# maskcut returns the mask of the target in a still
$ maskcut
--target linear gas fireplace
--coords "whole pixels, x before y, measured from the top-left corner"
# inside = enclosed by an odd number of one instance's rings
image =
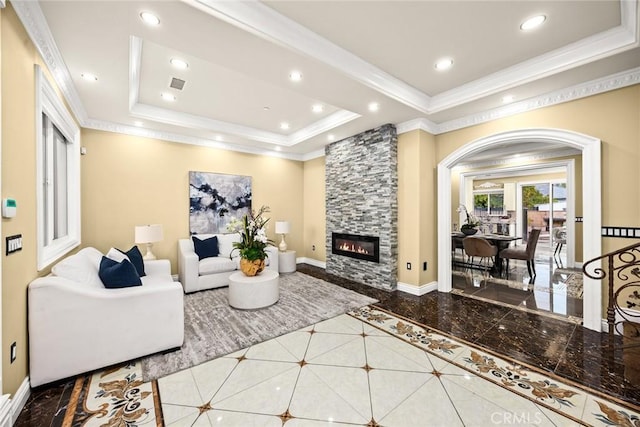
[[[379,237],[357,235],[338,233],[332,233],[332,253],[345,256],[379,263]]]

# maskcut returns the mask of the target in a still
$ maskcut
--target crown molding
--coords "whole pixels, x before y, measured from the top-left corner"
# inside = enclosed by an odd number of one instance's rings
[[[143,42],[141,38],[134,36],[130,36],[129,63],[129,111],[131,112],[138,102],[139,98],[140,79],[142,58],[142,50]]]
[[[361,117],[361,115],[345,110],[340,110],[290,135],[287,139],[287,143],[283,145],[291,146],[295,145],[323,133]]]
[[[301,160],[305,162],[311,160],[318,158],[323,157],[326,155],[325,150],[324,148],[308,153],[307,153],[301,156]]]
[[[441,123],[437,127],[437,134],[449,132],[521,113],[572,101],[640,83],[640,66],[633,69],[611,75],[538,96],[519,102],[499,107],[479,113]]]
[[[439,128],[437,124],[425,118],[419,118],[411,120],[396,125],[397,134],[400,134],[420,129],[433,135],[439,133]]]
[[[290,135],[285,135],[266,131],[248,126],[212,119],[202,116],[179,112],[170,109],[139,103],[141,67],[143,44],[143,39],[132,35],[130,39],[129,70],[129,111],[132,116],[162,123],[171,124],[179,126],[203,129],[211,131],[238,136],[256,141],[288,147],[298,144],[322,133],[361,117],[359,114],[344,110],[340,110]]]
[[[455,88],[432,97],[430,104],[429,113],[436,113],[466,103],[533,81],[574,68],[581,65],[635,48],[639,45],[638,32],[638,1],[620,0],[621,25],[611,29],[585,38],[555,50],[520,63],[464,85]]]
[[[303,154],[285,153],[277,151],[239,145],[179,134],[138,127],[99,120],[89,119],[82,128],[140,137],[163,140],[166,141],[200,146],[217,149],[239,152],[258,155],[281,158],[290,160],[303,161]]]
[[[510,165],[519,166],[523,168],[527,168],[531,166],[526,164],[528,162],[543,160],[554,159],[565,157],[574,156],[582,153],[578,150],[573,148],[566,147],[557,149],[538,152],[534,155],[522,156],[519,157],[511,156],[502,157],[488,160],[464,163],[460,163],[455,166],[455,170],[462,172],[467,171],[474,171],[475,169],[492,168]],[[517,160],[518,164],[514,164],[514,160]],[[537,163],[536,167],[541,167]],[[520,163],[525,163],[524,165]]]
[[[591,61],[613,55],[638,46],[638,0],[620,0],[621,26],[590,36],[571,44],[523,62],[485,77],[460,86],[432,97],[392,76],[274,10],[260,2],[221,2],[213,0],[187,0],[189,4],[215,17],[260,37],[311,57],[344,73],[353,79],[427,115],[441,111],[542,78],[577,67]]]
[[[168,109],[146,104],[136,103],[130,113],[132,116],[157,122],[179,126],[187,128],[194,128],[229,134],[246,138],[252,140],[270,144],[286,146],[288,141],[287,136],[261,130],[246,126],[221,121],[187,113],[179,112]]]
[[[398,134],[420,129],[435,135],[453,131],[510,116],[591,96],[622,88],[640,83],[640,66],[633,69],[614,74],[535,97],[526,100],[448,121],[436,124],[424,118],[410,120],[397,125]]]
[[[218,2],[211,0],[186,0],[192,5],[208,13],[264,38],[290,47],[340,70],[356,80],[426,114],[433,112],[437,108],[474,99],[473,89],[488,94],[497,75],[508,81],[509,76],[499,73],[511,73],[513,78],[527,74],[530,79],[534,78],[536,63],[542,58],[560,68],[550,71],[538,66],[538,71],[543,76],[576,66],[587,61],[607,56],[639,45],[638,0],[620,0],[621,14],[621,26],[587,38],[570,45],[578,51],[572,54],[563,48],[542,56],[458,88],[468,94],[457,98],[451,90],[432,98],[382,71],[273,10],[259,2]],[[164,139],[173,141],[299,160],[306,156],[313,158],[324,155],[321,151],[300,155],[279,153],[275,151],[246,148],[241,146],[157,131],[150,135],[141,135],[141,128],[114,124],[89,118],[37,1],[17,1],[12,4],[18,16],[81,127],[113,131],[115,127],[122,133]],[[525,112],[582,98],[640,83],[640,67],[494,109],[437,124],[423,117],[397,124],[398,134],[420,129],[435,135]],[[133,115],[156,121],[159,115],[168,123],[238,135],[257,141],[283,146],[291,146],[331,129],[332,123],[325,118],[289,136],[191,115],[184,115],[160,108],[138,103],[142,40],[132,36],[130,43],[130,81],[129,106]],[[335,121],[333,128],[361,116],[354,113],[343,110],[330,116]]]
[[[88,115],[75,88],[70,74],[62,57],[49,28],[43,13],[37,1],[13,1],[12,5],[32,41],[54,79],[58,88],[61,92],[69,105],[76,119],[82,125],[87,121]]]
[[[257,1],[245,2],[206,0],[186,0],[187,3],[217,18],[260,37],[312,58],[338,70],[355,80],[395,100],[426,114],[429,112],[430,97],[421,91],[364,60],[262,3]]]

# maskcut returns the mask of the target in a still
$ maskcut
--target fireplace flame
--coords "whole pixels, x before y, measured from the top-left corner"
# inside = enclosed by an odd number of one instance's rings
[[[352,252],[362,254],[369,255],[369,252],[365,249],[359,245],[343,243],[343,244],[339,246],[340,250]]]

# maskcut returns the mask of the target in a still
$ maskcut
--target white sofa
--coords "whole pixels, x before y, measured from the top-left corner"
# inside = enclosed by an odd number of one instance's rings
[[[218,238],[219,256],[207,258],[200,260],[194,249],[193,239],[178,239],[178,272],[179,280],[183,287],[185,293],[189,293],[207,289],[222,287],[230,285],[228,279],[230,275],[239,269],[239,254],[237,250],[233,252],[233,258],[230,258],[234,242],[240,242],[241,236],[237,233],[229,234],[203,234],[194,236],[202,240],[217,236]],[[269,245],[266,250],[268,255],[265,261],[266,267],[278,272],[278,248]]]
[[[146,276],[141,278],[142,286],[114,289],[106,289],[97,275],[102,255],[96,248],[85,248],[53,267],[51,275],[36,279],[28,286],[28,312],[30,371],[30,382],[32,387],[172,348],[180,347],[183,343],[184,331],[183,292],[180,284],[172,280],[169,260],[144,261]]]

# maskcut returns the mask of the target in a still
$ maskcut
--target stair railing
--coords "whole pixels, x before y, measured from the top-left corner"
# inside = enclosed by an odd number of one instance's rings
[[[596,280],[600,280],[607,285],[608,294],[607,317],[609,340],[613,345],[614,341],[622,344],[631,341],[637,341],[640,334],[640,242],[590,260],[583,265],[583,271],[586,276]],[[591,265],[598,260],[603,260],[600,267]],[[613,339],[617,334],[621,339]],[[636,346],[639,344],[635,343],[630,346]]]

